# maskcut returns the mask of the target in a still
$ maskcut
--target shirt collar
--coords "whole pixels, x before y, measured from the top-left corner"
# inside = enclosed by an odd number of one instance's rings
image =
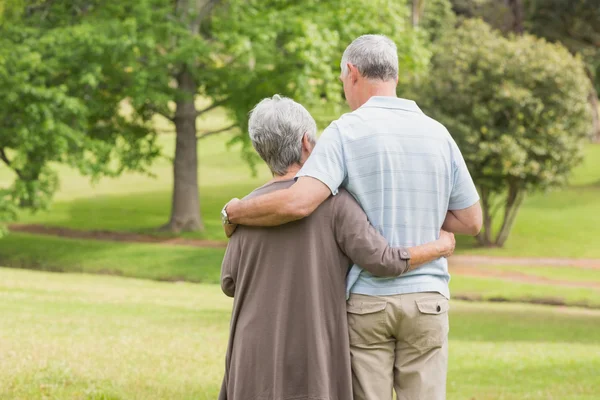
[[[401,98],[394,97],[388,96],[373,96],[364,104],[359,108],[380,108],[395,109],[399,109],[411,112],[422,113],[422,111],[414,101]]]

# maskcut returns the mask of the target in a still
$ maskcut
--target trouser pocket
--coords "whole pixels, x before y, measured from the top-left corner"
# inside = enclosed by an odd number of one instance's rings
[[[347,313],[350,344],[365,344],[379,342],[385,337],[385,330],[386,310],[387,302],[375,298],[372,300],[363,299],[366,301],[351,298],[347,303]]]
[[[434,295],[425,297],[415,300],[416,309],[414,315],[414,319],[408,329],[412,331],[409,341],[411,345],[420,349],[440,348],[447,340],[449,328],[448,314],[449,306],[449,301],[441,295]]]

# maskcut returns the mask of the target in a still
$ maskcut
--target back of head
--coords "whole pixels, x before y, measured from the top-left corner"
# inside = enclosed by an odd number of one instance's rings
[[[275,175],[285,175],[290,166],[301,163],[302,155],[302,140],[305,133],[313,144],[316,140],[317,125],[315,121],[307,110],[301,105],[291,99],[277,95],[270,98],[266,98],[259,102],[250,113],[249,126],[249,135],[253,146],[260,156],[264,160]]]
[[[398,61],[397,48],[394,42],[385,36],[381,35],[368,34],[361,36],[356,39],[347,47],[342,56],[341,65],[342,76],[346,76],[348,72],[347,64],[349,63],[355,66],[363,77],[368,79],[385,81],[396,80],[398,76]]]

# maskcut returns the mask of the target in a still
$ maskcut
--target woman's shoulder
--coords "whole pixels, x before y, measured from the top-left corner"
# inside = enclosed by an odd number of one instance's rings
[[[257,188],[243,198],[248,199],[259,196],[279,190],[286,189],[292,186],[295,182],[293,179],[292,180],[276,181],[269,182]]]

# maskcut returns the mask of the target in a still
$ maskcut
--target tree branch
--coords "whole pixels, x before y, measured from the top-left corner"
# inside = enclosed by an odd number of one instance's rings
[[[524,197],[523,191],[518,188],[514,182],[509,185],[504,215],[504,219],[495,241],[495,244],[502,248],[509,234],[522,201]]]
[[[170,115],[164,112],[164,110],[160,110],[159,108],[152,105],[147,105],[143,106],[148,110],[163,117],[172,122],[174,122],[174,116],[172,115]]]
[[[24,180],[24,177],[20,169],[13,168],[11,161],[8,158],[5,152],[4,148],[0,148],[0,159],[10,168],[14,170],[17,175],[20,179]]]
[[[213,8],[220,0],[209,0],[202,4],[202,0],[197,0],[197,7],[200,9],[196,17],[191,26],[192,31],[196,34],[199,34],[201,24],[205,18],[206,19],[211,12]]]
[[[224,99],[216,102],[214,102],[209,106],[201,110],[198,110],[197,112],[197,116],[199,116],[207,112],[224,104],[229,100],[229,97],[228,97]]]
[[[491,218],[494,218],[504,203],[502,196],[500,196],[500,197],[496,203],[493,207],[490,207],[490,214]]]
[[[217,130],[209,131],[204,132],[198,136],[197,137],[198,140],[203,139],[209,136],[215,135],[229,130],[237,126],[235,123],[228,126]]]

